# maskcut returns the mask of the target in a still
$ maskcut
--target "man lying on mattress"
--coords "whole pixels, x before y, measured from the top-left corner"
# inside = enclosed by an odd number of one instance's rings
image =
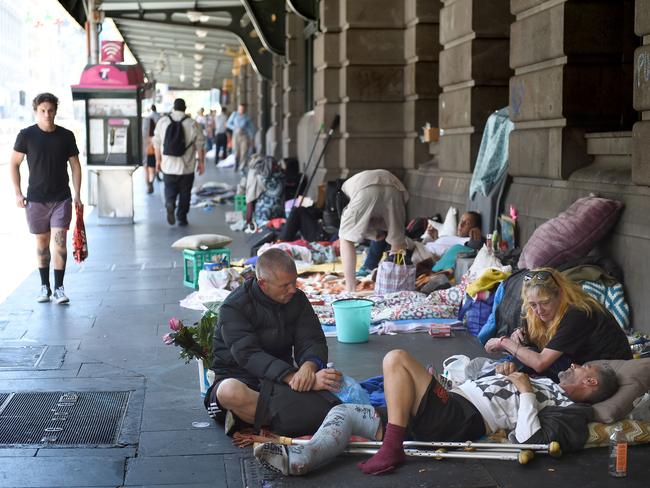
[[[429,372],[404,350],[392,350],[383,359],[384,384],[387,407],[387,425],[383,420],[386,412],[368,405],[343,404],[332,408],[309,443],[305,445],[285,446],[267,443],[256,446],[253,452],[261,463],[286,475],[300,475],[305,474],[327,463],[345,449],[351,435],[383,441],[381,448],[374,456],[358,465],[365,474],[384,474],[393,470],[406,459],[402,441],[408,436],[420,441],[461,441],[474,440],[502,429],[508,432],[510,441],[520,443],[548,443],[558,440],[564,452],[582,448],[587,437],[587,425],[591,417],[591,407],[587,405],[602,401],[613,395],[618,389],[617,376],[611,368],[593,365],[578,366],[574,364],[559,374],[559,385],[547,378],[530,379],[526,374],[517,372],[506,376],[498,374],[466,382],[449,392],[443,388]]]

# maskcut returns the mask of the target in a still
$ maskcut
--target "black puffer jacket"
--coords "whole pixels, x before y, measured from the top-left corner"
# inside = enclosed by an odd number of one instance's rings
[[[302,291],[298,290],[288,304],[279,304],[265,295],[259,287],[256,279],[248,281],[231,293],[221,306],[213,343],[213,352],[214,358],[212,368],[216,374],[216,381],[227,377],[238,378],[251,387],[259,387],[259,380],[264,379],[279,382],[289,373],[297,370],[295,363],[299,366],[309,359],[323,367],[327,363],[328,351],[325,337],[318,319],[310,303]]]

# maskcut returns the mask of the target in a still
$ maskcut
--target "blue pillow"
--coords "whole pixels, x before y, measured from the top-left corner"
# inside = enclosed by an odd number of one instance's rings
[[[474,252],[475,249],[459,244],[453,246],[445,252],[442,256],[435,264],[432,269],[432,271],[437,272],[450,269],[452,270],[455,269],[456,258],[459,253]]]

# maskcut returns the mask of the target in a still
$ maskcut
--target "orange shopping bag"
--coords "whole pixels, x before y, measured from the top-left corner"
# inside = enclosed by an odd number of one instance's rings
[[[78,205],[76,208],[76,222],[72,240],[73,242],[73,252],[74,258],[77,263],[80,263],[88,257],[88,251],[86,235],[83,217],[83,205]]]

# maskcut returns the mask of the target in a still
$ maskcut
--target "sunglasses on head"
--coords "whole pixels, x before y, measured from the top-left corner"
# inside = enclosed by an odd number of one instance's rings
[[[551,278],[557,285],[557,282],[550,271],[541,270],[539,271],[527,271],[524,275],[524,279],[523,277],[524,282],[528,282],[534,280],[543,281],[547,281]]]

